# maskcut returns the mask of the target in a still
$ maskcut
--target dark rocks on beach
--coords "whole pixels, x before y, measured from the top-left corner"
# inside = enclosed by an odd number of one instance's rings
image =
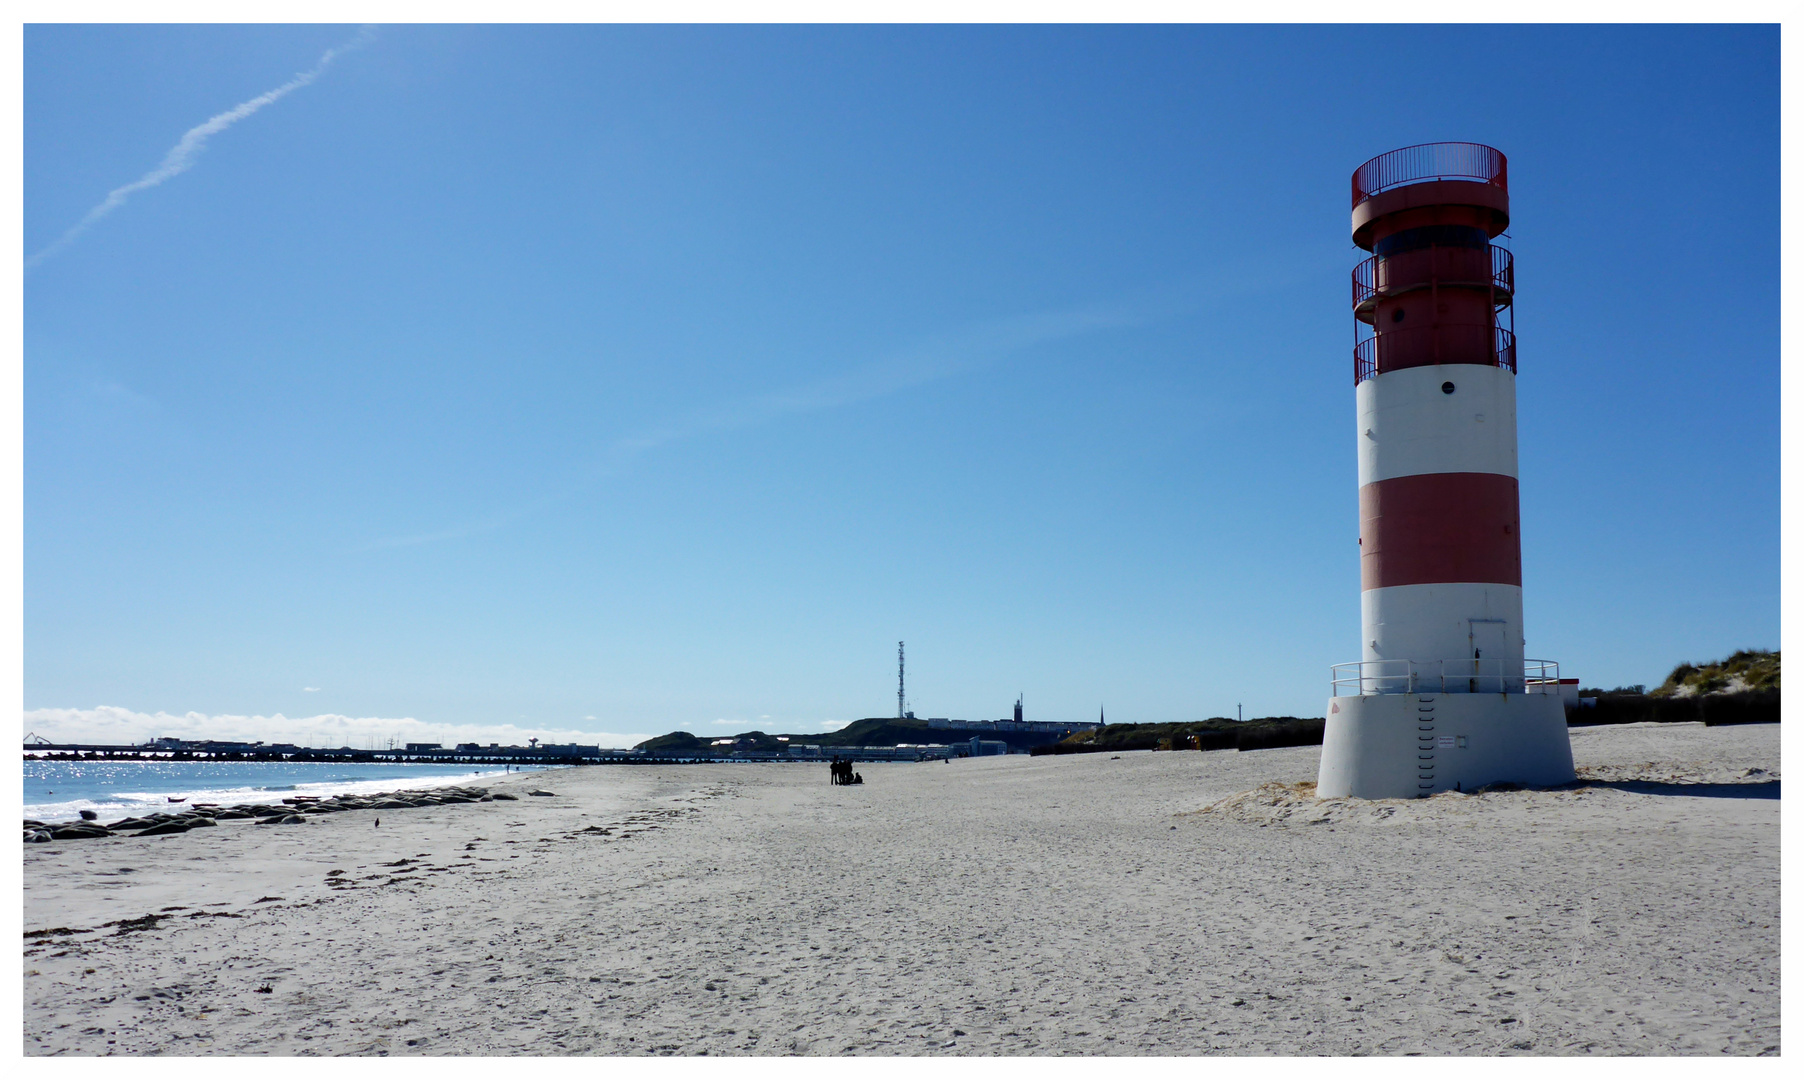
[[[282,799],[280,804],[238,804],[227,808],[207,802],[181,808],[179,813],[155,812],[102,824],[94,811],[81,811],[82,821],[51,824],[25,818],[22,839],[29,844],[56,840],[138,835],[145,836],[168,835],[203,827],[214,827],[221,821],[257,819],[258,824],[305,824],[310,816],[362,809],[403,809],[499,800],[517,801],[515,794],[489,793],[486,789],[460,787],[369,796],[340,795],[335,797],[295,796]],[[536,791],[530,794],[552,796],[552,792]]]
[[[116,935],[120,935],[147,930],[154,929],[158,923],[170,917],[153,913],[138,918],[117,920],[102,925],[117,927]]]

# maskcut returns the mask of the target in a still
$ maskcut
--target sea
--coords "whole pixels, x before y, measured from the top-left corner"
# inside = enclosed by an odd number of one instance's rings
[[[172,799],[223,804],[275,801],[297,795],[366,794],[398,790],[481,783],[483,779],[508,775],[501,769],[453,765],[386,763],[178,761],[23,761],[24,817],[49,822],[77,819],[81,810],[94,810],[102,821],[157,809],[169,810]]]

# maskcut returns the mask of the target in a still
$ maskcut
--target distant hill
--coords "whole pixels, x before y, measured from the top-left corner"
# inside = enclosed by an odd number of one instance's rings
[[[823,733],[775,735],[754,731],[734,736],[735,746],[713,746],[714,741],[730,736],[700,736],[684,731],[677,731],[641,742],[634,748],[662,754],[696,754],[716,750],[744,749],[774,751],[788,745],[815,745],[827,748],[859,746],[894,746],[900,744],[961,744],[976,736],[985,740],[1008,742],[1011,747],[1027,748],[1058,739],[1058,732],[962,731],[931,728],[926,720],[888,717],[874,717],[857,720],[836,731]]]
[[[1703,664],[1683,663],[1674,668],[1662,685],[1650,692],[1650,696],[1684,698],[1703,694],[1732,693],[1754,690],[1780,690],[1780,651],[1740,650],[1723,660]]]
[[[933,729],[926,721],[918,719],[867,718],[852,723],[837,731],[822,735],[792,736],[793,740],[824,746],[892,746],[903,743],[956,745],[966,743],[974,736],[987,742],[1006,742],[1012,751],[1033,748],[1057,741],[1062,736],[1059,731],[1023,731],[988,729]]]
[[[1035,755],[1136,750],[1229,749],[1252,750],[1305,745],[1318,745],[1323,741],[1324,718],[1300,718],[1285,716],[1258,718],[1242,722],[1223,717],[1184,723],[1156,724],[1112,724],[1097,730],[1076,733],[1056,744],[1034,750]]]
[[[665,735],[646,740],[636,745],[634,749],[669,753],[700,752],[704,745],[701,739],[689,732],[678,730]]]
[[[902,743],[950,742],[947,732],[933,732],[925,720],[893,718],[865,718],[851,723],[835,732],[791,736],[792,740],[823,746],[892,746]]]
[[[886,718],[866,718],[854,722],[834,732],[777,736],[755,731],[729,736],[702,737],[686,731],[676,731],[641,742],[635,749],[668,754],[701,753],[713,750],[747,749],[773,752],[791,744],[831,747],[844,746],[893,746],[899,743],[949,742],[945,732],[932,732],[925,720]],[[733,746],[713,747],[716,739],[734,738]]]
[[[1675,667],[1662,685],[1649,692],[1642,685],[1619,687],[1614,689],[1582,688],[1578,696],[1595,700],[1595,706],[1573,710],[1568,721],[1578,725],[1614,724],[1640,722],[1700,722],[1711,726],[1741,723],[1780,722],[1780,651],[1740,650],[1721,660],[1701,664],[1686,662]]]
[[[681,730],[641,742],[635,748],[659,753],[672,754],[701,753],[713,750],[742,750],[775,751],[786,745],[780,738],[760,731],[752,731],[733,736],[716,736],[702,737]],[[718,739],[733,738],[733,745],[717,747],[713,745]],[[792,736],[792,740],[805,740],[800,736]]]

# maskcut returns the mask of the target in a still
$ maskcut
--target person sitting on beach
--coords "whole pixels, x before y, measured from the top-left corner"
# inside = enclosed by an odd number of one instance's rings
[[[855,784],[863,784],[862,774],[854,772],[850,780],[850,783]]]

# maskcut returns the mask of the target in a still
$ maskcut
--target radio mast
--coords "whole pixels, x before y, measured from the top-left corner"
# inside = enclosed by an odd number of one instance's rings
[[[904,642],[898,641],[898,704],[897,719],[903,719],[906,715],[905,678],[905,665]]]

